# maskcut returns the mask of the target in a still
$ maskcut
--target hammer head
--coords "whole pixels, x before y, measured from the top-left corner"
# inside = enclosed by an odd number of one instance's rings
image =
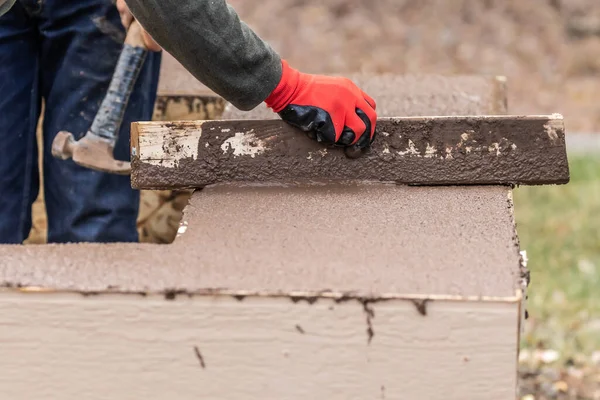
[[[131,171],[131,166],[129,162],[115,160],[113,152],[114,149],[112,143],[90,132],[89,132],[77,142],[71,132],[61,131],[56,136],[52,145],[52,156],[65,160],[71,158],[74,162],[81,166],[103,172],[121,175],[130,175]]]

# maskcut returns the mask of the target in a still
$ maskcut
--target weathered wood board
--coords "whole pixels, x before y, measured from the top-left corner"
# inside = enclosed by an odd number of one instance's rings
[[[487,184],[561,184],[569,181],[563,117],[559,115],[522,116],[504,115],[481,116],[446,116],[379,118],[377,125],[378,135],[371,149],[358,159],[348,159],[340,148],[327,147],[310,139],[301,131],[280,120],[237,120],[158,122],[139,122],[132,125],[131,153],[132,159],[132,187],[139,189],[199,188],[221,182],[296,182],[360,180],[422,185]]]

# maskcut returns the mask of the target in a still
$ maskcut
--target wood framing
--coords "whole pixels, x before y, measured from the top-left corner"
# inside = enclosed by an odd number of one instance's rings
[[[299,130],[280,120],[230,120],[208,121],[140,122],[132,124],[131,146],[132,166],[132,187],[139,189],[161,189],[198,188],[221,182],[277,182],[326,180],[331,181],[362,180],[424,185],[483,184],[561,184],[569,181],[563,117],[557,114],[534,116],[495,115],[475,116],[443,116],[380,118],[377,124],[378,136],[371,149],[359,159],[348,159],[340,148],[327,147],[308,138]]]

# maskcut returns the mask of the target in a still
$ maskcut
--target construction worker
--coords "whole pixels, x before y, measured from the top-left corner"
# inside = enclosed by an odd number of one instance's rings
[[[361,147],[369,146],[374,137],[376,117],[376,102],[346,78],[305,74],[296,70],[283,60],[243,22],[225,0],[120,0],[127,4],[135,17],[157,43],[174,57],[200,81],[239,109],[249,110],[264,102],[285,121],[310,133],[319,141],[343,146],[354,145]]]
[[[77,165],[71,160],[59,160],[51,156],[51,144],[57,132],[64,130],[72,132],[78,140],[87,132],[106,93],[127,33],[122,21],[130,21],[132,17],[117,8],[114,0],[0,0],[0,243],[22,243],[28,236],[32,223],[31,207],[38,194],[39,186],[37,157],[36,130],[42,99],[44,99],[43,132],[44,161],[43,165],[45,197],[48,225],[47,242],[135,242],[139,240],[136,224],[139,205],[139,191],[132,190],[129,177],[97,172]],[[129,160],[129,127],[132,121],[152,119],[159,75],[161,52],[151,52],[147,57],[126,111],[115,153],[117,159]],[[149,43],[153,50],[157,50],[155,43]]]
[[[148,32],[147,38],[170,53],[200,81],[241,110],[251,110],[263,101],[285,121],[309,133],[320,142],[345,146],[368,147],[375,138],[376,102],[347,78],[305,74],[293,68],[243,22],[225,0],[117,0],[119,10],[131,10],[133,15]],[[115,180],[108,195],[98,192],[104,188],[99,181],[95,191],[72,196],[68,199],[102,205],[101,209],[113,214],[112,197],[118,195],[119,177],[102,177],[101,181]],[[12,32],[4,33],[20,17],[26,20],[32,12],[21,4],[17,11],[10,11],[8,21],[0,21],[0,58],[4,44],[3,36],[10,36]],[[155,67],[152,61],[146,67],[146,80],[142,79],[137,86],[154,86]],[[49,123],[51,134],[66,128],[53,118]],[[122,217],[127,219],[133,216],[124,210],[130,210],[119,202]],[[97,42],[86,42],[86,49],[95,54]],[[67,130],[85,132],[84,122]],[[10,108],[0,100],[0,114]],[[21,0],[22,4],[27,2],[44,5],[44,1]],[[16,72],[9,69],[4,76],[15,76]],[[72,77],[78,70],[67,65]],[[24,204],[20,207],[12,207],[24,214]],[[87,19],[99,24],[98,20],[86,15]],[[8,185],[0,182],[0,192]],[[11,132],[2,132],[0,137],[9,136]],[[68,203],[73,207],[79,207],[79,203]],[[147,115],[140,115],[137,119],[146,119]],[[107,8],[109,0],[103,0]],[[111,35],[103,35],[104,41]],[[1,0],[11,2],[16,0]]]

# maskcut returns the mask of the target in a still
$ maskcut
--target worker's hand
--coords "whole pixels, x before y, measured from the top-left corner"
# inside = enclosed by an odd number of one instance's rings
[[[375,101],[365,93],[347,78],[305,74],[290,67],[285,60],[282,61],[283,71],[281,81],[275,89],[264,102],[285,121],[298,128],[310,134],[321,142],[343,146],[355,145],[360,148],[369,147],[374,139],[377,115]]]
[[[119,12],[123,26],[128,29],[135,18],[133,16],[124,0],[116,0],[116,6]],[[148,49],[148,50],[157,52],[162,50],[159,44],[155,42],[151,36],[142,28],[142,32],[144,43]]]

